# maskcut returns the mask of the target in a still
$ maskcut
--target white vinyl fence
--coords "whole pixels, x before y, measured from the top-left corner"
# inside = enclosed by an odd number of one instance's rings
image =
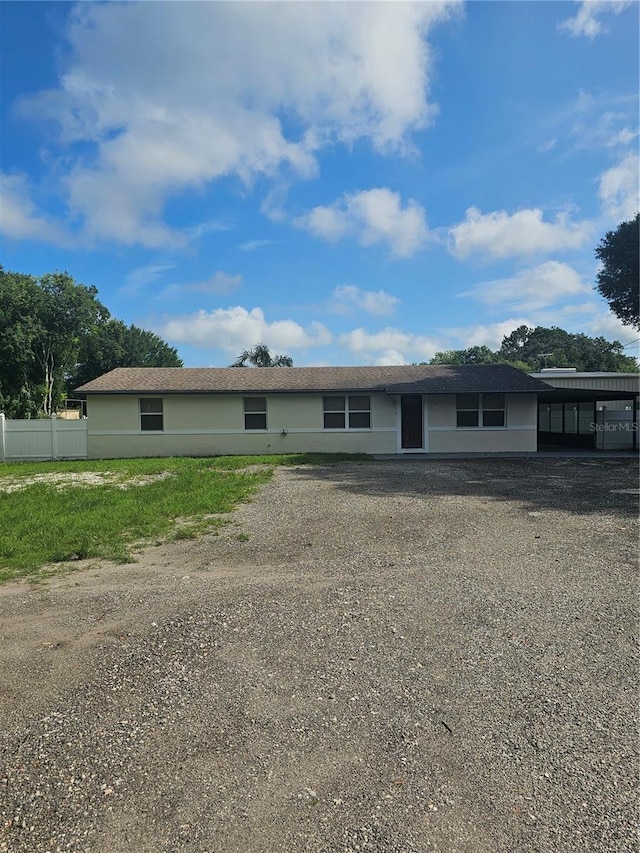
[[[69,420],[53,417],[49,419],[17,420],[6,419],[4,414],[0,413],[0,461],[75,459],[87,459],[87,420]]]

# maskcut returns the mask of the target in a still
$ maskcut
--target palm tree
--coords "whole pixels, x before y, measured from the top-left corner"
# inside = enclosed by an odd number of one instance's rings
[[[272,356],[267,344],[259,343],[247,350],[243,350],[231,367],[245,367],[249,366],[260,367],[289,367],[293,366],[293,359],[287,355],[280,355]]]

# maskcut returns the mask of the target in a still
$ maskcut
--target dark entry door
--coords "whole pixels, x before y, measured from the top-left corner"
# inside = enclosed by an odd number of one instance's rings
[[[422,395],[402,395],[401,400],[401,445],[403,449],[419,448],[423,448],[423,416]]]

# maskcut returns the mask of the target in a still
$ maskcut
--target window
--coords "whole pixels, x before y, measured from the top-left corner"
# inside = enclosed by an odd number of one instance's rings
[[[266,397],[244,397],[244,422],[245,430],[267,430],[267,418]]]
[[[349,428],[354,429],[370,429],[370,396],[348,396],[349,416]]]
[[[346,398],[342,396],[323,397],[324,417],[324,429],[345,429],[345,404]]]
[[[324,424],[325,429],[350,429],[370,429],[371,425],[370,396],[366,395],[355,395],[341,396],[329,396],[323,398]]]
[[[487,393],[485,394],[457,394],[457,427],[502,427],[506,426],[505,411],[505,394]]]
[[[140,398],[140,427],[142,431],[163,431],[163,398]]]
[[[475,427],[479,426],[479,394],[457,394],[457,427]]]
[[[503,427],[506,425],[505,416],[505,399],[504,394],[496,393],[490,393],[486,394],[482,394],[482,425],[485,427]]]

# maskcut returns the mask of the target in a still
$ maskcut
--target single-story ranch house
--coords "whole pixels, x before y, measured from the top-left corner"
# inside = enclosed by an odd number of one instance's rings
[[[415,366],[276,368],[118,368],[76,389],[87,397],[89,458],[195,455],[257,454],[296,452],[364,452],[369,454],[487,452],[529,452],[537,450],[537,394],[551,389],[547,384],[507,365]]]

